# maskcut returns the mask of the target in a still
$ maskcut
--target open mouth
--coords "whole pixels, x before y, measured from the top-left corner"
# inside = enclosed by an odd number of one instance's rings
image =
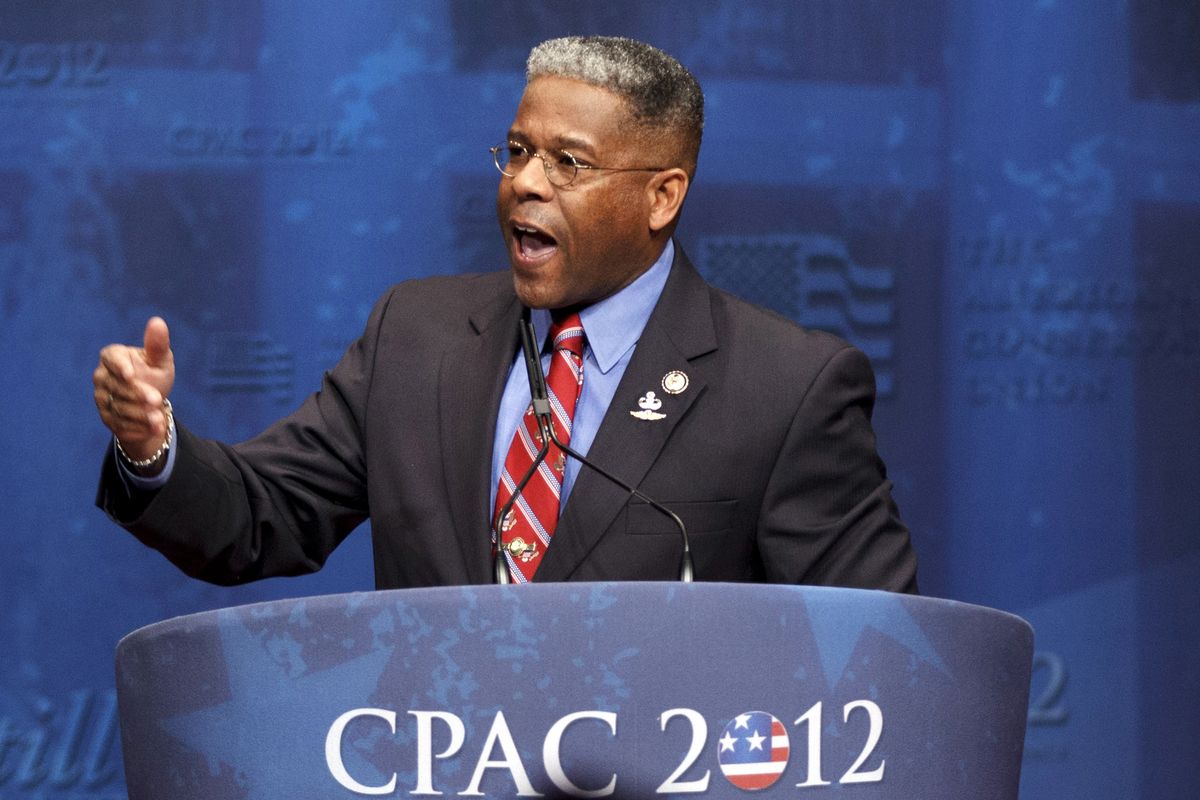
[[[524,259],[531,261],[538,261],[546,259],[557,250],[557,242],[554,237],[539,229],[525,224],[514,224],[513,229],[513,240],[516,246],[517,253]]]

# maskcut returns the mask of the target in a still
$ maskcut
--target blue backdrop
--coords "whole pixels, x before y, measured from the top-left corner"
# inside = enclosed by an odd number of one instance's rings
[[[538,40],[568,33],[631,34],[676,54],[703,82],[709,117],[697,178],[678,236],[708,278],[813,326],[838,331],[872,355],[880,380],[877,428],[904,515],[915,533],[925,593],[995,606],[1027,617],[1038,634],[1023,783],[1025,798],[1192,798],[1200,781],[1200,749],[1194,736],[1200,656],[1200,446],[1200,4],[1191,0],[677,0],[576,3],[535,0],[373,2],[4,0],[0,21],[0,462],[8,481],[0,521],[0,797],[106,799],[123,795],[113,717],[112,648],[126,631],[174,615],[265,598],[370,588],[367,531],[355,533],[320,576],[225,590],[190,581],[103,518],[91,502],[106,435],[92,408],[90,376],[100,346],[138,340],[147,315],[159,312],[170,321],[181,376],[173,396],[178,414],[200,433],[235,441],[295,407],[361,328],[372,303],[388,284],[413,276],[506,267],[492,206],[497,178],[486,151],[507,129],[523,84],[523,57]]]

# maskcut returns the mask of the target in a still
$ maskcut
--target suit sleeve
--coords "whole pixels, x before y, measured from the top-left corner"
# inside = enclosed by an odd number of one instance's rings
[[[145,544],[156,549],[188,575],[218,584],[237,584],[266,577],[307,573],[319,570],[332,550],[369,515],[365,463],[365,414],[379,334],[392,292],[375,305],[363,336],[352,345],[335,368],[324,376],[321,388],[296,411],[251,440],[234,446],[201,438],[181,424],[175,467],[165,486],[151,493],[131,493],[119,476],[111,454],[106,454],[96,504]]]
[[[766,488],[758,532],[758,543],[769,581],[917,592],[916,561],[906,526],[901,522],[870,423],[875,393],[874,377],[867,357],[855,348],[846,347],[835,352],[815,378],[794,415]]]

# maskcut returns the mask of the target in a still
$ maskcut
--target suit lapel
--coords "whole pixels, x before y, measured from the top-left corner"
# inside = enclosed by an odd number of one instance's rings
[[[672,271],[653,313],[648,321],[588,454],[588,458],[635,487],[640,484],[681,419],[706,387],[707,377],[695,359],[717,348],[711,313],[709,290],[677,245]],[[609,527],[630,498],[627,492],[585,466],[581,469],[554,536],[535,578],[539,581],[558,581],[568,579]],[[640,410],[639,400],[651,391],[661,400],[660,419],[649,420],[635,417],[631,412]],[[687,390],[674,395],[663,390],[663,377],[675,369],[688,375]]]
[[[471,333],[458,339],[444,352],[439,371],[438,396],[443,446],[442,458],[447,494],[459,545],[470,584],[491,582],[491,558],[487,545],[490,520],[491,457],[496,425],[496,411],[518,342],[517,323],[523,308],[512,292],[510,280],[505,291],[495,293],[470,316]]]

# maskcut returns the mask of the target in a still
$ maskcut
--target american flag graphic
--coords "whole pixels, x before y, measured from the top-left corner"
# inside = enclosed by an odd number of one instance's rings
[[[723,734],[718,740],[718,762],[725,777],[734,785],[745,790],[760,790],[773,785],[781,776],[787,764],[789,753],[789,738],[784,725],[771,714],[759,710],[738,715],[725,726]]]

